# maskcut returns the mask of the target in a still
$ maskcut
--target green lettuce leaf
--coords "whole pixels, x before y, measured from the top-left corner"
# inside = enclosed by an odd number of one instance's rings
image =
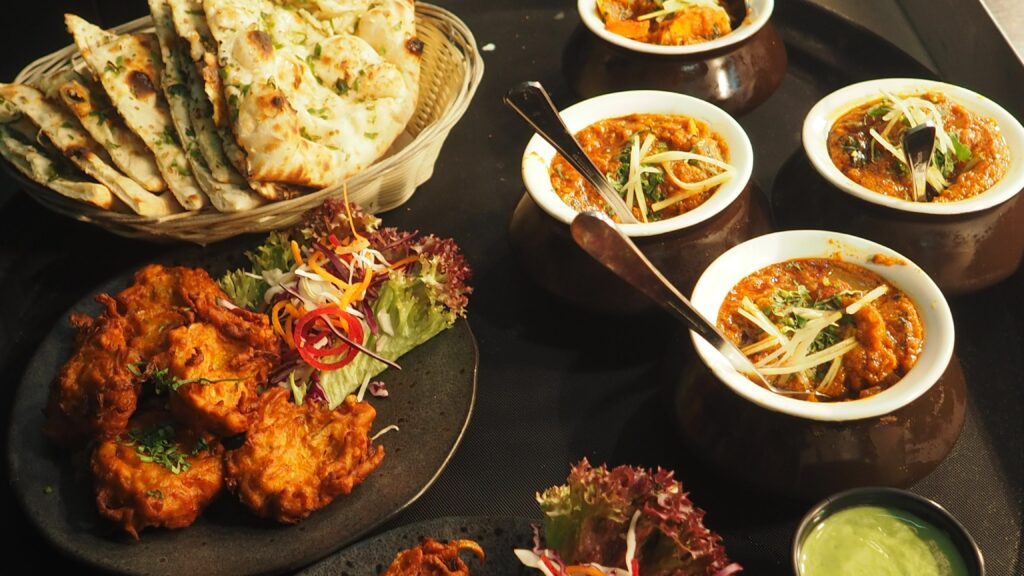
[[[457,314],[434,298],[436,278],[430,275],[409,276],[401,272],[395,272],[381,285],[380,294],[371,307],[380,327],[377,335],[368,335],[364,345],[381,356],[390,360],[397,360],[403,355],[454,324]],[[365,381],[381,373],[388,366],[366,354],[358,354],[354,360],[343,368],[320,372],[320,384],[328,399],[329,406],[333,408],[340,404],[348,394],[355,393]]]
[[[265,242],[254,250],[245,254],[251,265],[248,270],[242,269],[227,272],[219,281],[220,286],[236,305],[256,311],[262,306],[264,295],[269,286],[262,278],[254,278],[251,274],[259,275],[268,270],[289,271],[295,262],[291,252],[289,234],[284,232],[271,232]]]

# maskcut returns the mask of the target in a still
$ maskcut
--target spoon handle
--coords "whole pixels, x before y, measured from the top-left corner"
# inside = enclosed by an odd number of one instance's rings
[[[620,195],[607,181],[605,177],[586,154],[566,127],[549,95],[539,82],[532,81],[522,83],[509,90],[504,97],[504,102],[521,116],[536,132],[556,149],[602,196],[623,223],[636,223],[636,220]]]
[[[605,215],[599,212],[592,211],[579,214],[572,222],[571,233],[577,244],[603,265],[634,287],[665,308],[713,346],[739,371],[764,381],[747,357],[728,340],[715,325],[698,312],[687,299],[654,266],[631,240]]]

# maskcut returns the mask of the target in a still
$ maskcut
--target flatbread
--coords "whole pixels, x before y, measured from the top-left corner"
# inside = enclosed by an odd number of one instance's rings
[[[415,109],[418,87],[419,57],[423,45],[415,38],[414,8],[411,0],[385,0],[364,13],[348,18],[350,29],[341,30],[335,27],[344,18],[319,22],[310,12],[283,7],[266,0],[203,0],[209,28],[217,43],[229,116],[237,142],[245,152],[249,181],[285,183],[312,188],[328,187],[367,167],[385,152],[404,128]]]
[[[28,178],[69,198],[105,209],[109,209],[113,206],[114,198],[109,188],[96,182],[85,180],[71,170],[65,169],[61,158],[52,157],[41,147],[31,141],[25,131],[19,130],[13,124],[0,124],[0,154]],[[18,122],[28,124],[27,129],[35,128],[26,119]]]
[[[216,55],[217,45],[210,31],[201,0],[166,0],[171,9],[175,31],[189,45],[189,55],[195,66],[187,72],[193,85],[198,84],[206,99],[196,100],[203,103],[203,110],[193,114],[193,125],[200,116],[204,123],[212,122],[216,127],[216,134],[220,150],[229,163],[241,174],[248,174],[246,154],[239,146],[228,121],[227,106],[222,85],[220,67]],[[294,197],[300,194],[302,190],[276,183],[252,181],[248,184],[264,198],[274,201]],[[211,138],[214,133],[205,131]],[[208,163],[213,161],[207,156]]]
[[[196,98],[206,98],[203,94],[194,93],[184,71],[187,59],[174,28],[169,8],[165,0],[149,0],[150,9],[153,17],[164,63],[162,85],[178,135],[188,153],[188,159],[196,179],[216,209],[223,212],[232,212],[254,208],[262,203],[259,197],[251,191],[243,178],[228,164],[221,148],[212,119],[208,118]]]
[[[0,96],[12,103],[41,130],[57,149],[81,170],[109,188],[111,192],[138,214],[146,216],[161,216],[180,211],[180,207],[169,194],[155,195],[142,188],[138,183],[117,171],[107,160],[105,151],[84,129],[72,115],[59,106],[47,100],[41,92],[32,87],[15,84],[0,84]]]
[[[201,0],[168,0],[174,27],[179,36],[188,43],[190,57],[195,64],[207,98],[211,105],[211,118],[216,126],[227,127],[227,107],[224,99],[216,51],[216,43],[209,29]]]
[[[153,155],[139,138],[127,128],[99,86],[71,69],[43,79],[39,86],[49,99],[63,102],[66,108],[72,112],[86,130],[107,152],[115,165],[126,175],[136,181],[146,190],[156,193],[166,190],[166,184],[161,176]]]
[[[209,202],[194,179],[186,154],[179,141],[169,112],[168,105],[159,89],[162,67],[157,40],[152,34],[115,35],[107,32],[72,14],[65,14],[65,21],[85,61],[100,80],[109,97],[129,128],[136,133],[151,151],[170,190],[185,210],[199,210]]]

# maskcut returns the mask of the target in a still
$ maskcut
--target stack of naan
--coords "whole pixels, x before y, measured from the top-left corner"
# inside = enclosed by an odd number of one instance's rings
[[[81,70],[67,69],[32,85],[0,84],[0,153],[25,175],[67,197],[105,208],[153,217],[211,207],[222,212],[240,211],[336,184],[375,162],[404,130],[416,107],[422,44],[416,37],[413,0],[149,0],[155,32],[112,34],[70,13],[64,18],[85,63]]]

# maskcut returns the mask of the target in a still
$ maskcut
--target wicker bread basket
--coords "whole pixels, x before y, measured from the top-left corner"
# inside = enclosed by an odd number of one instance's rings
[[[391,149],[379,160],[347,181],[349,199],[372,212],[390,210],[406,202],[418,187],[431,177],[433,168],[447,135],[466,110],[482,78],[483,62],[472,33],[462,21],[445,9],[425,3],[416,3],[417,36],[423,41],[419,98],[412,118]],[[121,236],[162,241],[184,240],[204,245],[240,234],[266,231],[294,225],[304,212],[322,203],[326,198],[341,195],[342,185],[335,186],[287,200],[269,203],[252,210],[223,214],[211,208],[156,218],[104,210],[72,200],[27,179],[4,161],[8,173],[24,184],[25,190],[38,202],[52,210],[78,220],[95,224]],[[29,64],[15,79],[16,83],[34,84],[42,78],[68,67],[84,70],[85,66],[75,46],[69,46]],[[113,28],[116,32],[125,33],[152,30],[152,20],[147,16]]]

